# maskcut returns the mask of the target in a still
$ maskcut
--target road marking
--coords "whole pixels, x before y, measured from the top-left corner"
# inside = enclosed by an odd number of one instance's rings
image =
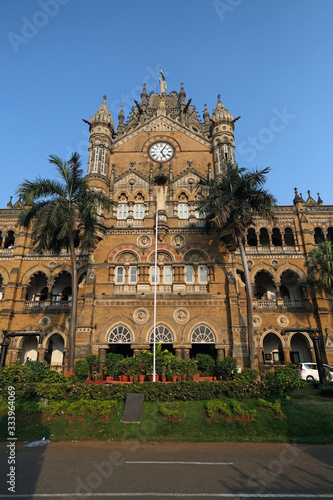
[[[230,493],[151,493],[136,493],[132,492],[128,493],[96,493],[60,493],[50,494],[52,493],[40,494],[36,493],[32,494],[0,494],[0,499],[27,498],[31,499],[33,495],[33,498],[89,498],[126,497],[132,498],[135,497],[158,497],[193,498],[197,497],[204,498],[225,498],[237,500],[238,499],[248,498],[263,499],[269,498],[284,499],[284,498],[289,499],[293,498],[300,499],[308,499],[333,498],[333,494],[272,494]]]
[[[180,461],[127,461],[124,463],[131,464],[176,464],[197,465],[233,465],[233,463],[217,462],[200,462]]]

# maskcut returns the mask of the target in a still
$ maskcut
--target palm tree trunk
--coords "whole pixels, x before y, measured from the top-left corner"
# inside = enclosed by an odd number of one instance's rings
[[[71,306],[70,325],[68,341],[68,353],[67,372],[74,372],[75,350],[76,327],[77,311],[78,279],[75,250],[74,243],[74,237],[70,239],[70,244],[71,270],[72,299]]]
[[[253,308],[252,293],[250,277],[249,272],[244,245],[243,244],[242,235],[236,235],[238,246],[239,247],[244,271],[246,290],[247,314],[248,343],[249,351],[249,356],[250,368],[253,369],[255,368],[254,352],[253,323]]]

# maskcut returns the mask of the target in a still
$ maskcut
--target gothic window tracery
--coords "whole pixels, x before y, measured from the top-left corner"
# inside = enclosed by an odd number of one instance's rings
[[[117,217],[119,219],[127,219],[128,213],[128,200],[127,196],[123,193],[118,197],[118,203],[117,210],[118,214]]]
[[[189,215],[188,196],[183,192],[179,195],[178,200],[178,217],[181,219],[186,219],[190,216]]]
[[[174,342],[174,338],[173,334],[170,329],[166,326],[162,324],[159,325],[158,326],[157,324],[155,336],[156,334],[155,341],[157,343],[163,344],[168,343],[172,343]],[[154,330],[152,330],[149,337],[149,343],[153,343],[154,341]]]
[[[215,343],[215,336],[212,330],[207,326],[202,324],[202,325],[197,326],[192,333],[191,338],[191,343]]]
[[[121,324],[113,328],[110,333],[108,339],[108,343],[132,343],[132,335],[128,328]]]

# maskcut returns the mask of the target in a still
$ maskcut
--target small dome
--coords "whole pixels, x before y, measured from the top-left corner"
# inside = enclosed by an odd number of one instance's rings
[[[229,112],[223,105],[221,101],[221,97],[219,93],[218,97],[218,101],[216,107],[213,111],[214,122],[216,123],[227,122],[233,122],[234,120],[233,116]]]
[[[113,120],[111,117],[111,111],[108,110],[106,103],[106,96],[104,95],[102,104],[101,105],[99,109],[91,118],[90,122],[92,126],[97,124],[98,123],[108,125],[113,131],[115,127],[115,125]]]

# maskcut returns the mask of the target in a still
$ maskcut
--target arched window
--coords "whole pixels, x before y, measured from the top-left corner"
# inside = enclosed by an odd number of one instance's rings
[[[247,232],[247,244],[250,246],[257,246],[258,242],[256,233],[254,228],[249,228]]]
[[[275,246],[282,246],[282,240],[281,233],[279,228],[273,228],[272,235],[272,244]]]
[[[52,291],[52,301],[56,302],[63,301],[72,301],[72,296],[71,277],[70,273],[66,271],[62,271],[62,272],[58,274],[54,281],[54,285]]]
[[[128,328],[126,326],[122,325],[118,325],[112,329],[109,335],[108,339],[108,343],[132,343],[132,335]]]
[[[291,228],[287,227],[284,232],[284,237],[285,245],[289,246],[293,246],[295,245],[295,241],[293,232]]]
[[[257,273],[255,277],[255,298],[259,300],[272,300],[270,301],[276,300],[276,289],[273,277],[268,271],[262,270]]]
[[[282,273],[280,280],[281,280],[280,292],[284,300],[291,300],[298,301],[302,300],[301,283],[301,279],[299,275],[292,270],[288,269]]]
[[[315,244],[319,244],[324,242],[325,240],[324,236],[323,229],[319,227],[316,227],[315,230],[314,234],[314,238]]]
[[[37,302],[41,301],[45,301],[47,297],[47,291],[48,293],[47,284],[48,280],[45,274],[41,272],[38,272],[31,277],[29,285],[27,289],[27,296],[26,301],[33,301]]]
[[[333,242],[333,227],[329,227],[327,231],[327,241]]]
[[[260,234],[259,238],[260,242],[260,245],[266,247],[270,246],[270,241],[268,232],[267,228],[261,228],[260,230]]]
[[[169,328],[161,324],[156,327],[156,335],[155,342],[158,343],[163,344],[168,343],[172,343],[174,342],[174,338],[172,333],[170,329]],[[149,343],[153,343],[154,341],[154,330],[152,330],[149,337]]]
[[[213,332],[210,328],[205,325],[201,325],[197,327],[196,327],[192,333],[191,338],[191,343],[215,343],[215,336]]]
[[[10,249],[14,247],[15,241],[15,235],[14,231],[8,231],[7,235],[5,239],[4,248],[6,248]]]
[[[116,278],[116,282],[120,284],[123,283],[124,283],[125,278],[124,273],[124,266],[123,268],[122,266],[117,268]]]
[[[194,267],[190,265],[185,267],[185,282],[189,284],[194,283]]]

